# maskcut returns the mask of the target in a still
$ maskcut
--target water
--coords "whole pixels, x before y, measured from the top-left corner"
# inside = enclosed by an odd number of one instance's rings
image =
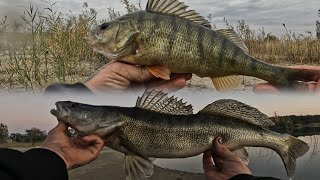
[[[54,103],[59,100],[70,100],[85,103],[100,105],[135,106],[136,98],[141,93],[128,93],[126,94],[112,94],[105,96],[96,97],[90,96],[66,97],[54,97],[48,98],[41,95],[11,94],[1,94],[0,105],[0,122],[8,125],[10,132],[23,132],[26,128],[37,127],[48,131],[54,127],[57,123],[56,119],[49,113],[50,109],[54,108]],[[182,98],[187,102],[193,105],[195,114],[208,104],[216,100],[224,98],[235,99],[257,108],[264,113],[272,117],[275,113],[280,116],[291,115],[315,115],[319,114],[318,103],[319,105],[318,97],[297,95],[292,94],[283,96],[266,95],[262,96],[249,93],[216,94],[211,91],[202,91],[204,90],[192,91],[184,90],[174,94]],[[296,173],[293,179],[307,179],[311,180],[319,179],[320,175],[318,168],[320,165],[320,151],[318,144],[320,131],[320,127],[309,127],[305,128],[301,127],[295,129],[291,127],[286,129],[278,129],[278,131],[284,131],[297,136],[309,144],[311,148],[309,152],[297,161]],[[270,150],[259,148],[249,148],[250,162],[249,166],[255,176],[271,176],[284,179],[287,178],[283,163],[277,154]],[[173,159],[169,160],[163,159],[158,159],[153,162],[161,167],[191,172],[203,172],[202,167],[201,156],[184,159]]]

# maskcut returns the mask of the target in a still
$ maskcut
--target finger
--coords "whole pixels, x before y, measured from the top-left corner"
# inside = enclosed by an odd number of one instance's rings
[[[315,92],[319,94],[320,94],[320,79],[319,79],[315,86]]]
[[[49,132],[50,133],[56,132],[54,133],[59,132],[66,132],[68,128],[67,124],[66,123],[62,121],[58,121],[58,125]]]
[[[272,94],[276,94],[281,92],[275,87],[268,83],[259,83],[261,84],[257,84],[253,86],[253,92],[257,93]]]
[[[223,160],[229,159],[230,158],[236,157],[227,147],[222,144],[222,138],[220,137],[218,137],[213,140],[213,146],[212,151],[214,155],[215,156]]]
[[[305,70],[314,71],[319,71],[319,73],[314,75],[315,76],[308,77],[308,80],[311,81],[315,81],[317,82],[320,78],[320,67],[316,66],[302,65],[298,66],[292,66],[288,68],[297,69]]]
[[[174,79],[183,78],[187,81],[191,79],[192,79],[192,74],[187,73],[185,74],[172,74],[171,76],[171,80]]]
[[[77,146],[83,148],[81,147],[86,147],[90,145],[90,142],[88,142],[81,139],[83,138],[76,137],[74,138],[72,138],[72,142]]]
[[[204,152],[203,157],[203,169],[205,174],[209,172],[210,171],[214,171],[216,170],[212,160],[212,151],[209,150],[209,151]]]
[[[91,143],[94,148],[95,148],[99,151],[101,151],[102,150],[104,146],[104,142],[99,136],[95,135],[92,135],[84,137],[83,136],[82,140],[90,144]]]
[[[157,87],[165,84],[178,79],[185,79],[185,81],[187,81],[191,79],[192,78],[192,74],[172,74],[170,78],[170,80],[162,80],[156,79],[149,82],[147,84],[148,87],[151,88]]]
[[[317,92],[317,84],[319,83],[307,83],[307,86],[309,87],[307,87],[309,91],[309,92],[313,93],[311,92]]]
[[[217,171],[221,171],[223,169],[224,161],[223,159],[217,156],[213,155],[213,161],[215,165]]]
[[[139,66],[116,62],[109,65],[113,67],[110,67],[114,73],[116,73],[130,81],[136,82],[140,82],[140,83],[151,80],[151,79],[155,78],[149,71],[147,68]]]
[[[186,80],[182,78],[177,78],[179,79],[172,80],[165,82],[164,83],[154,87],[148,87],[148,89],[152,89],[161,90],[165,92],[172,92],[177,91],[185,87],[187,83]]]
[[[297,66],[290,66],[288,67],[294,69],[298,69],[313,70],[319,70],[320,72],[320,66],[316,66],[304,65],[299,65]]]

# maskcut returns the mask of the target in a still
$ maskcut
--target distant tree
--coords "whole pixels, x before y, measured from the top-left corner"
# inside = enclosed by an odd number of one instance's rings
[[[11,133],[9,137],[11,141],[18,142],[23,142],[25,139],[25,135],[18,133]]]
[[[47,135],[46,131],[43,131],[37,128],[30,128],[32,129],[27,129],[25,132],[25,137],[27,142],[31,142],[34,146],[34,143],[39,142],[40,142],[44,141]]]
[[[6,125],[2,123],[0,123],[0,143],[3,143],[8,141],[9,139],[9,133],[7,125]]]

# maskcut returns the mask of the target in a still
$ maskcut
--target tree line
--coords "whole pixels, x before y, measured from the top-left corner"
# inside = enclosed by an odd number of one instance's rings
[[[0,143],[14,142],[21,143],[31,143],[33,144],[39,142],[43,142],[47,136],[47,132],[38,128],[32,127],[34,128],[28,129],[26,129],[24,133],[9,133],[8,126],[2,123],[0,123]]]

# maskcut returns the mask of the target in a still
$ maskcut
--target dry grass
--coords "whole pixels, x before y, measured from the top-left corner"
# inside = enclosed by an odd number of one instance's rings
[[[44,9],[37,9],[31,5],[21,16],[26,25],[22,26],[16,24],[12,25],[14,31],[20,31],[20,33],[3,34],[10,25],[6,22],[7,16],[0,20],[0,38],[3,42],[0,45],[0,88],[10,90],[15,89],[32,90],[41,90],[49,84],[55,82],[73,83],[83,80],[90,75],[105,62],[101,55],[94,53],[87,44],[84,38],[90,29],[100,23],[96,19],[96,10],[88,8],[88,3],[83,3],[83,10],[81,14],[77,16],[68,16],[59,12],[55,11],[55,4],[48,3],[48,7]],[[266,34],[263,29],[256,32],[249,27],[244,21],[239,21],[235,27],[230,26],[226,21],[228,28],[234,28],[245,41],[250,51],[251,55],[266,62],[278,64],[319,64],[320,60],[320,41],[310,34],[302,35],[295,34],[287,30],[287,34],[282,37],[275,37],[270,34]],[[135,5],[126,0],[120,0],[129,12],[135,11],[141,8],[141,2]],[[123,14],[109,7],[109,20]],[[211,20],[213,16],[208,16]]]

